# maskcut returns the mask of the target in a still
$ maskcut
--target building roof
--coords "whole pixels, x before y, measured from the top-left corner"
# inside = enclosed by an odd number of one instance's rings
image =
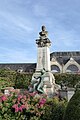
[[[74,52],[54,52],[50,54],[50,59],[54,58],[61,64],[65,64],[69,61],[71,57],[79,64],[80,64],[80,51],[75,51],[77,52],[72,51]]]
[[[36,63],[0,63],[0,68],[6,68],[17,71],[19,69],[23,69],[24,72],[29,72],[29,70],[35,70],[36,66]]]

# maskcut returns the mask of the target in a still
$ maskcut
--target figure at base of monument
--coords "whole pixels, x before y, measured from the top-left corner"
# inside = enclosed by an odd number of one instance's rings
[[[34,92],[34,91],[39,93],[44,94],[43,86],[44,84],[43,85],[44,80],[43,82],[43,76],[46,72],[44,68],[41,70],[41,75],[37,77],[33,76],[35,77],[33,78],[31,83],[32,87],[32,92]]]

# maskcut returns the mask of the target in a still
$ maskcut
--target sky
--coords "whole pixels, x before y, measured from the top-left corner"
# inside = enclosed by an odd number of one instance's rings
[[[39,38],[39,33],[41,30],[41,26],[44,25],[46,26],[46,30],[48,31],[48,37],[51,41],[52,43],[50,48],[50,52],[69,51],[80,51],[80,0],[0,0],[0,63],[35,63],[37,60],[37,47],[36,42],[35,40]]]

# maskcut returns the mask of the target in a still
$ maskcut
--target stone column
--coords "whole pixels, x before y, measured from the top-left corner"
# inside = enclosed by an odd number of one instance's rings
[[[49,39],[48,38],[44,40],[43,38],[42,40],[40,39],[36,40],[36,43],[38,48],[37,52],[38,50],[37,57],[37,64],[36,71],[41,71],[44,67],[46,71],[50,71],[51,70],[50,67],[50,49],[49,48],[51,44],[49,43],[51,43]],[[42,45],[41,43],[42,41]]]

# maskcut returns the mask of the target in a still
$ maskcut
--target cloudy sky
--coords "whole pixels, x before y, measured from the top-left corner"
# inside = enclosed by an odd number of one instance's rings
[[[44,25],[45,25],[47,30],[49,34],[48,36],[52,43],[52,45],[50,49],[51,52],[60,51],[80,51],[80,0],[0,0],[0,63],[24,63],[22,62],[29,63],[33,63],[37,61],[37,47],[35,41],[39,36],[39,34],[38,34],[41,30],[41,26]]]

